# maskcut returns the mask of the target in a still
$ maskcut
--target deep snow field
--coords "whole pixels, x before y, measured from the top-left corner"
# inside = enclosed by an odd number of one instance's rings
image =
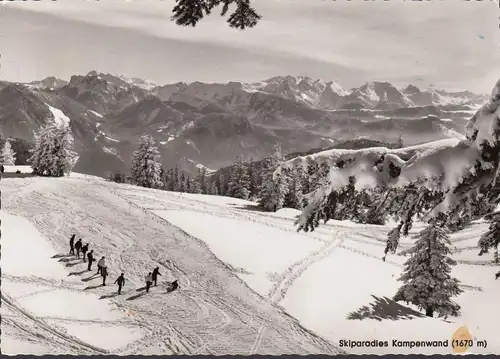
[[[416,308],[390,300],[401,283],[397,281],[407,256],[390,255],[384,263],[381,259],[389,226],[372,226],[332,221],[311,233],[297,233],[292,220],[300,211],[286,209],[273,213],[260,212],[252,202],[231,198],[166,192],[107,182],[96,177],[73,174],[68,178],[5,178],[0,181],[2,193],[2,307],[2,350],[3,354],[229,354],[335,354],[343,351],[337,347],[340,340],[448,340],[459,327],[466,326],[474,338],[487,341],[487,348],[472,347],[467,353],[500,353],[496,318],[500,318],[500,280],[495,281],[491,253],[478,258],[477,238],[488,228],[482,220],[452,236],[454,258],[460,263],[452,270],[465,291],[455,300],[462,306],[462,316],[448,319],[426,318]],[[87,264],[68,256],[68,242],[72,232],[89,243],[97,259],[105,255],[110,274],[105,287],[100,286],[101,279],[86,270]],[[390,345],[386,348],[346,348],[347,352],[359,354],[418,353],[451,353],[451,348],[397,348]],[[160,266],[160,283],[147,294],[136,289],[143,287],[143,277],[156,266]],[[127,280],[121,296],[117,296],[113,282],[122,270]],[[167,293],[167,282],[179,279],[180,290]],[[401,239],[400,250],[408,249],[415,239],[409,237]],[[417,223],[411,234],[417,233],[423,226]]]

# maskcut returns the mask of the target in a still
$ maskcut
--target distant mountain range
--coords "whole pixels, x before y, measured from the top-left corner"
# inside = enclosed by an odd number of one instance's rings
[[[306,77],[276,77],[257,83],[179,83],[160,86],[145,80],[100,73],[93,71],[84,76],[72,76],[69,82],[52,77],[29,83],[15,83],[0,81],[0,130],[3,135],[33,142],[35,131],[49,121],[58,121],[71,127],[80,156],[75,171],[103,176],[107,171],[118,172],[128,171],[129,162],[139,136],[146,131],[157,140],[166,168],[179,164],[184,171],[193,172],[202,166],[214,170],[231,164],[238,155],[259,160],[269,155],[275,142],[280,142],[285,152],[303,152],[315,148],[325,148],[341,142],[362,138],[386,142],[395,142],[401,139],[406,146],[451,137],[461,137],[466,121],[488,97],[467,92],[454,93],[437,90],[423,90],[411,85],[401,90],[388,82],[370,82],[358,88],[345,89],[335,82],[327,82]]]

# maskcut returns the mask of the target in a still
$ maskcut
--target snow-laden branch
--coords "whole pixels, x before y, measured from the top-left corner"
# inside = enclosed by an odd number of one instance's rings
[[[466,140],[449,139],[398,149],[391,149],[380,147],[355,150],[334,149],[292,159],[281,164],[282,169],[301,165],[305,170],[309,165],[326,163],[331,167],[326,183],[312,194],[311,200],[299,220],[299,224],[305,223],[311,213],[325,202],[325,197],[335,190],[339,190],[349,183],[349,177],[356,176],[356,190],[379,187],[402,188],[410,184],[415,185],[420,188],[424,187],[432,191],[438,186],[446,195],[440,206],[435,209],[435,214],[457,203],[465,196],[493,183],[500,168],[500,79],[493,90],[490,98],[469,121],[465,130]]]

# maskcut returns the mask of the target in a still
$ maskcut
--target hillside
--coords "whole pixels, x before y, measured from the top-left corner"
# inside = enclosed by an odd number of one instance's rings
[[[452,235],[453,256],[459,263],[453,270],[464,291],[456,300],[462,307],[462,316],[445,320],[425,317],[414,308],[392,301],[406,256],[392,255],[384,263],[381,259],[389,226],[374,226],[332,221],[311,233],[296,233],[293,218],[301,212],[286,209],[270,214],[257,211],[253,203],[231,198],[173,193],[111,183],[95,177],[74,174],[69,177],[56,179],[30,177],[2,179],[2,353],[152,355],[157,354],[337,354],[340,340],[447,340],[459,326],[466,325],[474,337],[488,341],[487,348],[470,348],[469,353],[485,354],[500,352],[493,318],[500,316],[496,303],[500,290],[493,276],[492,255],[477,256],[477,239],[488,227],[483,221],[475,222],[467,229]],[[68,256],[68,239],[73,232],[88,242],[98,258],[105,255],[111,273],[109,284],[124,270],[127,281],[122,296],[115,295],[115,285],[100,286],[100,279],[87,272],[85,264]],[[401,348],[389,347],[345,349],[357,354],[422,353],[450,354],[451,348]],[[160,265],[160,283],[147,294],[136,289],[142,287],[144,274]],[[400,251],[412,246],[414,234],[423,227],[417,222],[409,237],[401,239]],[[180,290],[168,293],[166,283],[176,279],[180,282]]]
[[[0,82],[0,133],[5,137],[11,137],[19,141],[34,142],[34,132],[46,123],[63,117],[72,130],[80,158],[75,167],[78,172],[104,176],[108,172],[128,172],[130,158],[139,136],[145,132],[154,136],[163,158],[163,165],[168,168],[178,165],[187,172],[194,173],[198,164],[215,170],[231,164],[238,155],[259,160],[269,156],[275,143],[280,141],[285,153],[304,152],[314,148],[324,149],[333,144],[358,139],[367,139],[391,143],[401,139],[407,145],[463,136],[465,123],[475,110],[487,97],[466,92],[454,93],[429,89],[424,90],[411,86],[401,90],[386,82],[371,82],[355,89],[345,89],[334,81],[313,80],[307,77],[279,76],[256,83],[231,82],[210,84],[198,82],[157,85],[145,80],[91,71],[84,76],[74,75],[67,81],[52,77],[24,84]]]

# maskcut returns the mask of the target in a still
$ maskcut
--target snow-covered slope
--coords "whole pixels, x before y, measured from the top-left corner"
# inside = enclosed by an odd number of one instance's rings
[[[392,346],[392,340],[448,340],[456,329],[465,325],[474,337],[488,341],[487,348],[472,347],[468,353],[500,353],[495,324],[491,319],[500,316],[497,300],[500,295],[500,288],[494,278],[495,267],[491,266],[492,254],[478,257],[476,245],[479,235],[487,230],[487,224],[480,222],[452,236],[454,258],[459,262],[452,272],[461,282],[463,292],[456,300],[462,307],[462,316],[445,320],[424,317],[413,308],[392,301],[406,256],[392,255],[385,262],[381,260],[389,227],[360,225],[349,222],[332,221],[311,233],[296,233],[293,218],[301,212],[286,209],[273,213],[260,213],[251,202],[230,198],[165,192],[106,182],[90,176],[73,175],[62,179],[31,178],[2,180],[3,210],[9,214],[3,216],[2,258],[12,258],[3,263],[3,294],[16,301],[16,307],[2,306],[2,315],[11,309],[9,320],[2,323],[2,351],[15,354],[23,347],[25,352],[54,353],[65,350],[98,354],[102,349],[117,354],[194,354],[198,353],[227,354],[336,353],[334,346],[342,340],[389,340],[389,347],[345,349],[359,354],[366,353],[452,353],[451,348],[401,348]],[[122,296],[114,296],[115,286],[103,287],[85,271],[85,264],[66,260],[68,238],[72,232],[78,233],[99,255],[105,255],[111,271],[110,283],[121,271],[125,272],[127,283]],[[147,294],[137,292],[147,271],[158,265],[162,274],[159,286]],[[85,303],[93,317],[82,317],[84,310],[75,312],[72,306],[64,310],[70,294],[76,303]],[[166,294],[165,283],[177,278],[181,286],[179,291]],[[107,329],[121,328],[119,334],[92,333],[95,323]],[[44,307],[45,298],[58,301],[57,314]],[[39,254],[27,257],[18,253],[29,245]],[[412,245],[414,239],[402,238],[400,245],[402,251]],[[30,231],[25,243],[14,243],[24,231]],[[422,228],[416,223],[411,235]],[[22,323],[23,332],[14,323]],[[106,335],[107,341],[97,338]]]
[[[111,184],[90,176],[73,175],[59,180],[40,178],[3,178],[2,183],[2,295],[2,352],[9,354],[23,353],[72,354],[207,354],[334,354],[339,352],[333,345],[306,329],[263,297],[254,292],[238,277],[238,273],[215,256],[203,242],[189,235],[158,216],[134,203],[137,196],[144,196],[133,187]],[[105,255],[110,274],[107,287],[101,286],[101,278],[88,271],[86,263],[68,256],[68,240],[73,232],[89,243],[97,259]],[[160,266],[160,283],[147,294],[142,289],[145,275],[156,266]],[[121,272],[125,272],[126,282],[122,295],[116,295],[115,279]],[[180,290],[168,293],[168,282],[179,280]],[[170,195],[165,192],[159,192],[159,196]]]

